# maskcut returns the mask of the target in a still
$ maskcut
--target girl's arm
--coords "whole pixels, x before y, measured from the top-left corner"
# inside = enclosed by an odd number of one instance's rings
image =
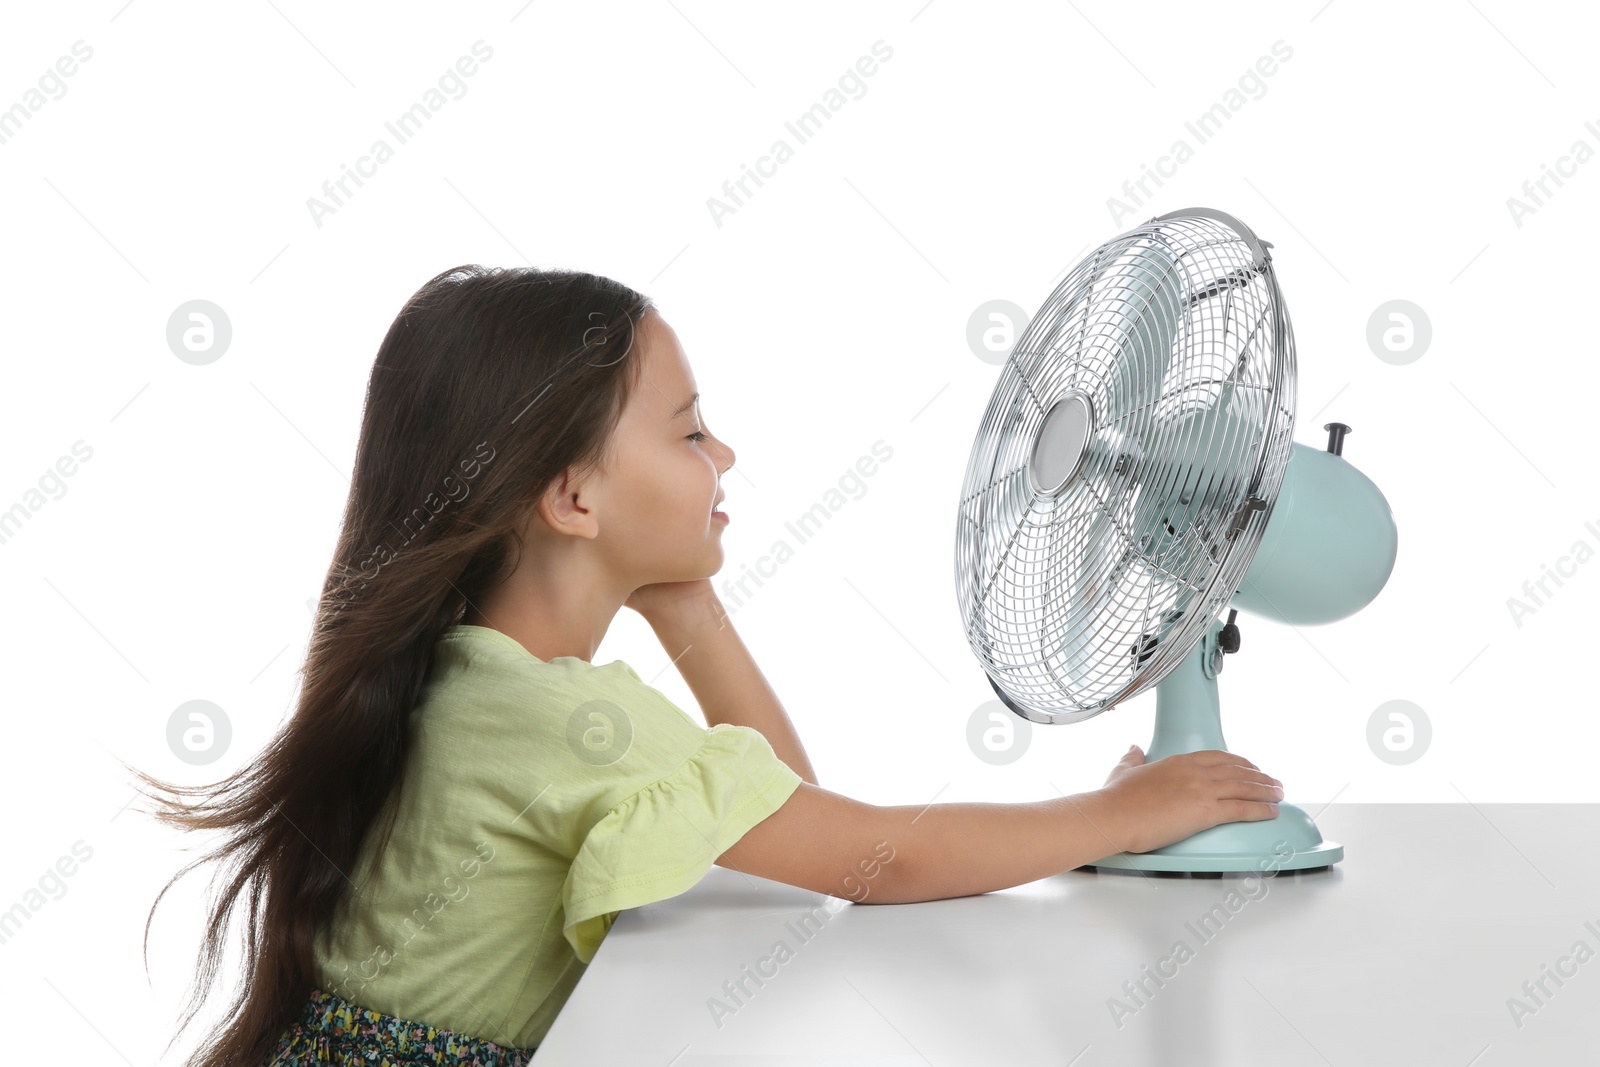
[[[1026,803],[958,803],[875,806],[801,783],[781,808],[753,827],[716,860],[716,865],[861,903],[909,903],[1002,890],[1080,867],[1120,851],[1146,852],[1226,821],[1255,821],[1277,817],[1281,784],[1241,757],[1221,749],[1172,755],[1148,764],[1137,747],[1123,757],[1102,789]]]
[[[806,782],[817,786],[817,778],[792,723],[713,591],[702,596],[684,600],[652,612],[645,617],[691,689],[709,725],[728,723],[752,727],[764,736],[778,757]]]

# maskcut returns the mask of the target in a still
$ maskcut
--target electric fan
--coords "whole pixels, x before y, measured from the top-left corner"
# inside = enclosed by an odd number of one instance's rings
[[[1347,617],[1369,604],[1387,583],[1396,556],[1397,532],[1387,501],[1373,483],[1341,456],[1346,424],[1330,422],[1327,450],[1293,442],[1297,370],[1291,326],[1266,243],[1233,216],[1208,208],[1190,208],[1157,217],[1101,245],[1074,267],[1016,340],[977,431],[958,506],[955,567],[958,602],[969,643],[1003,704],[1020,717],[1042,725],[1082,721],[1156,687],[1155,730],[1146,758],[1224,748],[1216,679],[1226,654],[1239,652],[1238,610],[1289,624],[1323,624]],[[1304,809],[1282,802],[1274,820],[1225,822],[1154,851],[1108,855],[1089,867],[1197,873],[1327,868],[1343,857],[1343,845],[1324,840]]]

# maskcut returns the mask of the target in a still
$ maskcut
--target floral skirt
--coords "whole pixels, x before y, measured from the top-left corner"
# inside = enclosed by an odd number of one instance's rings
[[[267,1067],[308,1067],[312,1065],[391,1067],[419,1065],[451,1065],[457,1067],[526,1067],[534,1050],[509,1047],[459,1033],[409,1021],[363,1007],[320,989],[313,990],[299,1020],[285,1031]]]

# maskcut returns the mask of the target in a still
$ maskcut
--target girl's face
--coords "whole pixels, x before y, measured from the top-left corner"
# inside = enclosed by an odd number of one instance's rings
[[[729,520],[712,512],[722,507],[721,474],[735,462],[735,452],[714,434],[704,416],[692,370],[673,329],[653,310],[638,323],[636,340],[643,363],[639,385],[626,404],[617,429],[616,449],[611,468],[599,483],[599,532],[609,561],[623,580],[640,585],[656,582],[696,580],[717,573],[722,563],[721,535]]]

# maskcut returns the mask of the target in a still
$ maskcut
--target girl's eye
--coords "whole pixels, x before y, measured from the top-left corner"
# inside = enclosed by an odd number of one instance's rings
[[[698,431],[688,436],[690,440],[699,441],[703,440],[708,436],[704,433]]]

